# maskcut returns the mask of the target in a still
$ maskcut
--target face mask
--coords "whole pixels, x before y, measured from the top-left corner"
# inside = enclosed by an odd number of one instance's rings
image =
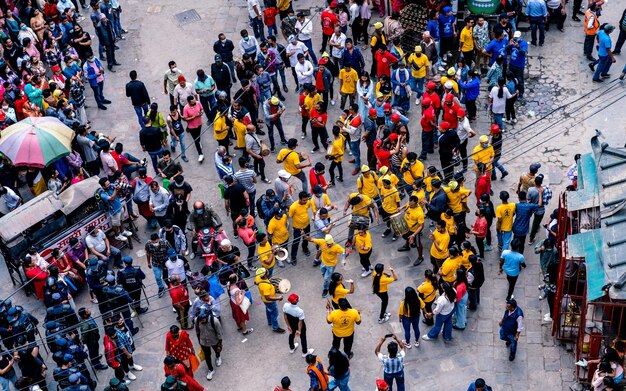
[[[180,183],[175,182],[175,186],[178,187],[183,187],[184,183],[178,184]]]
[[[2,109],[6,111],[7,110],[9,109],[9,106],[2,106]]]
[[[176,203],[178,206],[182,206],[183,205],[183,201],[176,201]]]
[[[161,245],[159,244],[161,243],[152,243],[152,245],[155,249],[159,249]]]
[[[247,42],[248,40],[249,42],[249,36],[247,36],[242,39]]]
[[[202,209],[199,209],[195,210],[196,214],[198,215],[202,215],[204,212],[204,210]]]
[[[289,16],[288,18],[291,20],[295,20],[297,18],[294,16]]]
[[[49,29],[52,30],[54,30],[56,26],[53,22],[52,24],[49,25]]]
[[[489,144],[488,143],[484,143],[482,144],[483,148],[487,148]]]
[[[515,43],[516,42],[519,42],[520,40],[520,38],[514,38]]]
[[[21,29],[22,31],[26,31],[27,30],[27,26],[22,26]]]
[[[227,39],[224,38],[219,40],[221,41],[219,42],[223,42]]]
[[[179,69],[176,67],[170,70],[172,71],[170,72],[174,73],[178,73]]]

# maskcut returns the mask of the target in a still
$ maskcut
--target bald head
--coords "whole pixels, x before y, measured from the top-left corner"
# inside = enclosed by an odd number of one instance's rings
[[[251,124],[250,124],[246,126],[246,131],[249,133],[253,133],[257,130],[256,129],[255,125]]]

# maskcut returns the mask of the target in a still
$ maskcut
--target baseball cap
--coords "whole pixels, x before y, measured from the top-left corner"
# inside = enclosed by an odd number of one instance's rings
[[[447,75],[450,76],[454,76],[456,73],[456,71],[454,67],[450,67],[447,71]]]
[[[447,13],[451,12],[451,7],[447,6],[442,9],[443,13]]]
[[[289,36],[288,39],[289,42],[294,42],[296,40],[296,36],[292,34],[292,35]]]
[[[389,103],[385,103],[384,107],[383,105],[383,110],[386,111],[391,110],[391,104]]]
[[[541,164],[539,163],[534,163],[530,165],[529,169],[531,172],[535,172],[538,171],[541,166]]]
[[[382,166],[379,170],[379,172],[383,175],[387,174],[388,170],[388,167],[386,166]]]
[[[432,102],[430,98],[423,98],[421,103],[423,107],[424,106],[429,106],[433,103]]]
[[[329,234],[327,234],[324,239],[326,244],[327,244],[331,245],[335,243],[334,240],[333,236]]]
[[[291,174],[284,170],[279,170],[278,173],[278,177],[283,179],[287,179],[288,180],[291,176]]]
[[[370,167],[367,165],[362,165],[361,168],[361,172],[363,173],[368,172],[370,171]]]
[[[452,94],[447,94],[445,97],[445,101],[448,102],[453,102],[454,100],[454,95]],[[446,84],[448,83],[447,81]]]
[[[480,136],[479,140],[481,143],[485,143],[489,141],[489,137],[487,135],[484,135]]]
[[[381,29],[383,27],[383,23],[379,22],[375,22],[377,23],[374,23],[374,28],[377,29]]]
[[[216,54],[214,57],[214,60],[217,61],[222,61],[222,56],[220,54]]]
[[[415,52],[422,52],[422,47],[420,45],[416,45],[418,46],[415,46]]]
[[[185,77],[183,75],[179,75],[181,76],[178,76],[178,81],[181,82],[186,81]]]
[[[330,3],[329,7],[330,5],[330,8],[336,8],[337,6],[337,2],[334,0]]]
[[[432,90],[436,88],[436,83],[435,83],[431,81],[429,82],[428,82],[426,86],[427,86],[427,88]]]
[[[444,88],[448,89],[452,89],[453,88],[453,84],[451,80],[450,82],[449,80],[444,83]]]
[[[255,273],[255,276],[262,276],[266,274],[267,270],[265,268],[261,267],[262,268],[258,268]]]
[[[328,63],[328,59],[327,58],[323,58],[319,60],[318,64],[321,65],[326,65]]]
[[[399,122],[400,120],[400,115],[397,113],[393,113],[391,116],[391,122]]]
[[[521,38],[521,31],[515,31],[513,37],[516,38]]]
[[[273,96],[272,98],[271,96],[270,103],[273,105],[278,105],[279,103],[279,99],[275,96]]]
[[[124,256],[123,258],[122,256],[122,262],[125,263],[129,264],[133,262],[133,261],[132,257],[128,256]]]
[[[492,124],[490,129],[490,133],[494,134],[502,132],[501,131],[500,126],[496,124]]]
[[[231,241],[228,239],[224,239],[220,242],[220,246],[224,247],[228,247],[232,245]]]
[[[452,190],[455,190],[458,186],[458,182],[457,182],[453,180],[448,183],[448,187]]]
[[[370,108],[369,111],[368,115],[369,114],[371,116],[377,116],[377,112],[375,108]]]
[[[388,138],[389,138],[390,141],[394,142],[398,139],[398,135],[397,133],[393,133],[391,134],[390,134]]]
[[[458,109],[457,111],[457,115],[458,117],[462,117],[466,115],[466,113],[464,109]]]
[[[446,121],[442,121],[439,125],[441,129],[450,129],[450,123]]]
[[[299,300],[299,296],[297,294],[293,293],[294,294],[290,294],[288,298],[289,303],[294,304],[296,304]]]

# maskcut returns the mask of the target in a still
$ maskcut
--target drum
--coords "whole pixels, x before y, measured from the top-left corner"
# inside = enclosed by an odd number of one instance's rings
[[[288,251],[285,249],[280,247],[274,250],[273,250],[275,255],[275,259],[282,262],[286,260],[288,256]]]
[[[261,142],[260,145],[261,152],[261,156],[268,156],[270,153],[270,148],[263,142]]]
[[[325,158],[330,159],[332,158],[333,147],[333,143],[331,142],[329,142],[326,152]]]
[[[370,216],[356,215],[352,214],[351,220],[349,224],[349,228],[355,229],[360,226],[364,226],[367,229],[369,226],[370,220]]]
[[[276,291],[283,294],[288,293],[291,287],[290,281],[286,279],[275,277],[276,278],[271,278],[270,281],[274,286]]]
[[[401,236],[405,234],[410,231],[409,230],[408,226],[404,218],[404,212],[398,212],[398,213],[391,215],[389,218],[391,228],[396,236]]]

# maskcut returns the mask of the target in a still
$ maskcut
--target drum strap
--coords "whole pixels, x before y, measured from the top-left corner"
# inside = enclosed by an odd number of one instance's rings
[[[314,372],[319,381],[319,389],[322,390],[327,390],[328,386],[328,376],[317,368],[317,363],[321,363],[320,359],[316,357],[316,363],[308,366],[308,370],[310,370]]]

